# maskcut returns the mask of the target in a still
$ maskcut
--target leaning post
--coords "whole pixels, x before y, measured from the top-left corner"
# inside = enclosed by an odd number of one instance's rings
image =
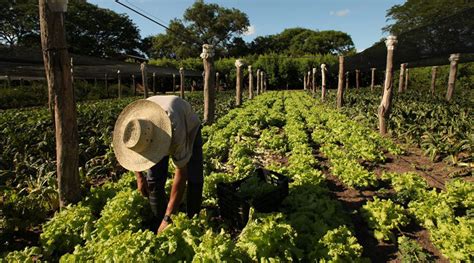
[[[304,74],[303,83],[304,81],[303,86],[304,90],[307,90],[307,76],[308,75]]]
[[[318,69],[314,68],[312,70],[312,93],[314,94],[316,90],[316,74],[317,70]]]
[[[132,85],[134,92],[134,96],[138,95],[137,94],[137,88],[135,80],[135,75],[133,74],[131,75],[132,81]]]
[[[176,74],[171,75],[173,76],[173,81],[172,79],[173,84],[171,85],[173,85],[172,90],[174,95],[176,87]]]
[[[404,89],[403,91],[405,92],[407,90],[409,81],[409,70],[407,67],[405,70],[405,80]]]
[[[144,97],[145,99],[148,98],[148,93],[147,76],[147,67],[145,62],[143,62],[140,67],[142,75],[142,85],[144,89]]]
[[[118,86],[118,97],[120,100],[122,96],[121,81],[121,74],[120,70],[117,70]]]
[[[345,74],[345,89],[348,90],[349,88],[349,74],[348,70]]]
[[[215,89],[216,93],[219,92],[220,84],[219,76],[219,72],[216,72],[216,77],[215,75],[216,80]]]
[[[356,76],[356,89],[359,89],[360,85],[360,70],[358,69],[355,70]]]
[[[434,95],[435,93],[436,80],[437,76],[437,71],[438,67],[437,66],[433,66],[432,68],[431,85],[431,94]]]
[[[323,101],[324,102],[326,94],[326,70],[327,72],[326,66],[325,64],[321,64],[321,72],[322,86],[321,101]]]
[[[375,70],[376,70],[375,68],[371,68],[371,87],[370,85],[371,92],[373,92],[375,84]]]
[[[182,66],[179,70],[180,78],[180,96],[183,100],[185,98],[184,91],[184,69]]]
[[[404,88],[404,75],[407,63],[406,65],[406,63],[402,63],[400,66],[399,82],[398,93],[402,93],[405,89]]]
[[[449,102],[451,101],[453,94],[455,86],[457,71],[457,67],[460,56],[460,54],[451,54],[449,58],[450,62],[450,69],[448,83],[448,87],[446,96],[446,100]]]
[[[343,98],[344,94],[344,70],[344,56],[339,56],[339,66],[338,81],[337,100],[337,108],[341,108],[343,106],[344,102]]]
[[[204,123],[209,123],[209,124],[214,122],[215,110],[215,81],[214,58],[214,49],[213,45],[205,44],[202,47],[202,52],[199,56],[203,59],[204,73],[204,77],[203,81],[204,85],[203,89],[204,95]]]
[[[243,78],[242,67],[244,64],[241,59],[237,59],[235,62],[236,72],[236,106],[240,106],[242,103],[242,82]]]
[[[266,92],[267,92],[267,76],[265,72],[262,72],[263,86],[263,91]]]
[[[156,74],[157,73],[153,72],[152,77],[152,84],[153,94],[156,95]]]
[[[256,74],[257,75],[256,78],[256,95],[259,95],[260,93],[260,71],[261,73],[260,69],[257,69]]]
[[[389,117],[391,109],[392,91],[392,86],[393,56],[395,47],[397,43],[397,38],[394,36],[389,36],[385,42],[387,49],[387,57],[385,78],[384,87],[384,91],[380,106],[378,110],[379,120],[379,130],[382,135],[385,135],[387,132],[387,121]]]
[[[248,66],[249,82],[249,99],[253,99],[253,77],[252,66],[250,65]]]

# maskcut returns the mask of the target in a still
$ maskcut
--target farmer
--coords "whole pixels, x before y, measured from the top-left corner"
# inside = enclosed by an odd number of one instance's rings
[[[158,233],[172,223],[170,215],[177,211],[186,187],[187,216],[191,217],[200,212],[202,199],[203,177],[203,167],[201,125],[200,119],[194,112],[188,102],[176,96],[154,96],[147,99],[138,100],[125,107],[119,116],[116,122],[113,135],[113,146],[118,162],[125,168],[136,173],[138,189],[142,195],[149,198],[152,212],[159,222]],[[168,173],[168,165],[170,156],[176,169],[169,201],[165,192],[165,185]]]

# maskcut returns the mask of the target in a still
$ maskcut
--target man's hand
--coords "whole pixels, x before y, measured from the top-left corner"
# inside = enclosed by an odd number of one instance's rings
[[[148,185],[146,180],[141,172],[135,172],[136,177],[137,181],[137,187],[139,191],[144,197],[148,197],[149,196],[149,192]]]
[[[162,221],[157,231],[157,234],[161,233],[161,232],[167,228],[169,225],[170,227],[170,223],[166,222],[167,221]]]

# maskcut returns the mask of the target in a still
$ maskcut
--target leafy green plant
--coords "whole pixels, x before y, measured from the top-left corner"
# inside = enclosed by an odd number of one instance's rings
[[[429,254],[423,250],[423,248],[414,240],[412,240],[405,236],[400,236],[397,240],[401,262],[405,263],[420,262],[430,262],[429,258]]]

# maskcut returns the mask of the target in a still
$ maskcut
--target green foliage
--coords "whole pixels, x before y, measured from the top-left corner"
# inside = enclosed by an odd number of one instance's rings
[[[26,263],[41,262],[42,250],[38,247],[26,247],[25,249],[11,252],[6,255],[5,258],[0,258],[0,262],[3,263],[11,263],[21,263],[19,262]]]
[[[395,241],[395,237],[392,231],[401,229],[399,227],[407,225],[409,222],[408,218],[405,214],[404,209],[399,205],[394,203],[390,200],[382,200],[374,196],[374,200],[368,202],[362,207],[361,211],[364,218],[368,224],[371,229],[373,229],[374,237],[379,240],[389,240]]]
[[[418,243],[414,240],[412,240],[405,236],[400,236],[397,240],[400,255],[402,263],[423,262],[430,262],[429,260],[429,256]]]
[[[245,199],[258,199],[259,197],[264,195],[277,189],[277,186],[274,185],[266,182],[261,178],[257,176],[251,176],[251,177],[243,181],[238,190],[238,195]]]
[[[236,246],[236,245],[229,235],[222,230],[217,234],[211,231],[212,230],[207,230],[201,238],[201,242],[195,250],[195,254],[192,262],[195,263],[227,262],[241,262],[245,260],[251,260],[246,257],[245,253],[241,251]]]
[[[362,246],[356,242],[357,240],[346,226],[341,226],[337,228],[329,231],[328,231],[319,242],[327,249],[327,257],[324,258],[323,262],[351,262],[356,261],[361,257],[362,251]]]
[[[472,235],[474,232],[474,219],[471,217],[458,217],[454,222],[444,221],[439,221],[437,227],[430,229],[433,244],[440,249],[440,250],[446,257],[452,261],[469,262],[474,260],[474,242]]]
[[[43,225],[43,232],[40,237],[40,239],[44,252],[49,255],[56,253],[58,256],[72,251],[75,246],[82,243],[91,234],[94,217],[90,208],[79,205],[76,206],[69,206],[57,214],[49,221]]]
[[[418,200],[424,193],[428,187],[428,185],[422,177],[415,173],[408,172],[408,173],[399,174],[395,173],[383,173],[381,178],[390,181],[393,188],[396,192],[396,197],[397,201],[406,204],[412,200]]]

